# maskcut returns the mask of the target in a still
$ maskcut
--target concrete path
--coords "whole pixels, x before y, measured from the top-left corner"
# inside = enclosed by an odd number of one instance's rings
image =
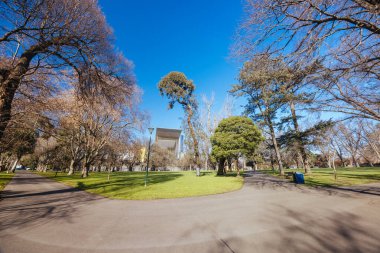
[[[192,198],[146,201],[111,200],[76,190],[31,173],[19,172],[5,189],[0,202],[0,253],[84,252],[88,253],[121,252],[342,252],[380,252],[380,193],[373,189],[369,192],[352,189],[314,189],[285,182],[265,175],[253,174],[246,179],[246,183],[242,190],[224,194]],[[376,190],[380,185],[372,185]]]

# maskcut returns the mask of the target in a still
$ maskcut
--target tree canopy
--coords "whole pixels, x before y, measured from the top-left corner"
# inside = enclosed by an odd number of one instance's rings
[[[258,128],[253,122],[250,118],[241,116],[232,116],[221,121],[215,131],[215,132],[211,138],[212,146],[212,156],[219,161],[218,174],[222,174],[224,161],[230,159],[237,159],[240,157],[253,155],[258,146],[263,140],[261,132]]]
[[[172,109],[175,103],[178,103],[186,109],[188,105],[195,105],[195,101],[193,95],[193,91],[195,90],[195,86],[191,80],[188,80],[186,76],[182,72],[173,71],[168,74],[159,81],[158,87],[161,95],[163,96],[165,95],[169,100],[169,108]]]
[[[195,96],[193,96],[193,91],[195,90],[195,86],[192,80],[187,79],[187,77],[182,72],[173,71],[168,74],[159,81],[158,87],[161,95],[164,96],[165,95],[169,100],[169,109],[173,109],[175,102],[181,105],[186,115],[187,126],[189,130],[192,140],[193,144],[194,158],[194,162],[198,168],[199,162],[199,152],[198,141],[195,133],[194,126],[194,116],[196,115],[197,107]]]

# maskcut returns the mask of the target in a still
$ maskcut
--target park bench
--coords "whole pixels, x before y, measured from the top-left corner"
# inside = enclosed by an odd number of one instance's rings
[[[285,172],[285,178],[289,179],[292,178],[293,178],[294,172]]]

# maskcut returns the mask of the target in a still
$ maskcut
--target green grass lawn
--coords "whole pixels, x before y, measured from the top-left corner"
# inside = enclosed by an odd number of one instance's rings
[[[12,173],[0,172],[0,190],[1,192],[10,181],[12,178],[14,174]]]
[[[334,178],[333,170],[328,168],[312,169],[312,175],[305,175],[305,184],[315,186],[346,186],[364,184],[372,183],[376,182],[380,182],[380,167],[361,167],[359,168],[337,168],[337,179]],[[303,170],[296,169],[298,170],[286,170],[286,172],[296,171],[303,172]],[[265,171],[270,174],[278,175],[278,173],[270,171]]]
[[[148,178],[148,186],[144,188],[144,182],[145,172],[114,172],[110,174],[110,179],[108,182],[108,173],[101,172],[97,173],[90,173],[90,177],[82,179],[79,174],[67,177],[66,173],[58,173],[56,177],[54,172],[38,173],[40,174],[73,187],[75,187],[110,198],[117,199],[145,200],[150,199],[175,198],[197,196],[221,193],[237,190],[241,188],[243,184],[243,178],[231,175],[219,177],[213,172],[202,172],[201,177],[196,177],[195,172],[185,171],[187,172],[150,172]]]

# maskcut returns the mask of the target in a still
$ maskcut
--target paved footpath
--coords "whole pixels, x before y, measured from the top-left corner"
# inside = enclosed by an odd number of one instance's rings
[[[77,190],[28,172],[18,172],[10,184],[5,188],[0,203],[0,253],[10,253],[81,252],[85,253],[124,252],[266,252],[367,252],[380,252],[380,184],[374,184],[358,190],[354,188],[325,190],[299,186],[270,177],[254,173],[246,179],[245,186],[239,191],[223,194],[192,198],[144,201],[111,200]]]

